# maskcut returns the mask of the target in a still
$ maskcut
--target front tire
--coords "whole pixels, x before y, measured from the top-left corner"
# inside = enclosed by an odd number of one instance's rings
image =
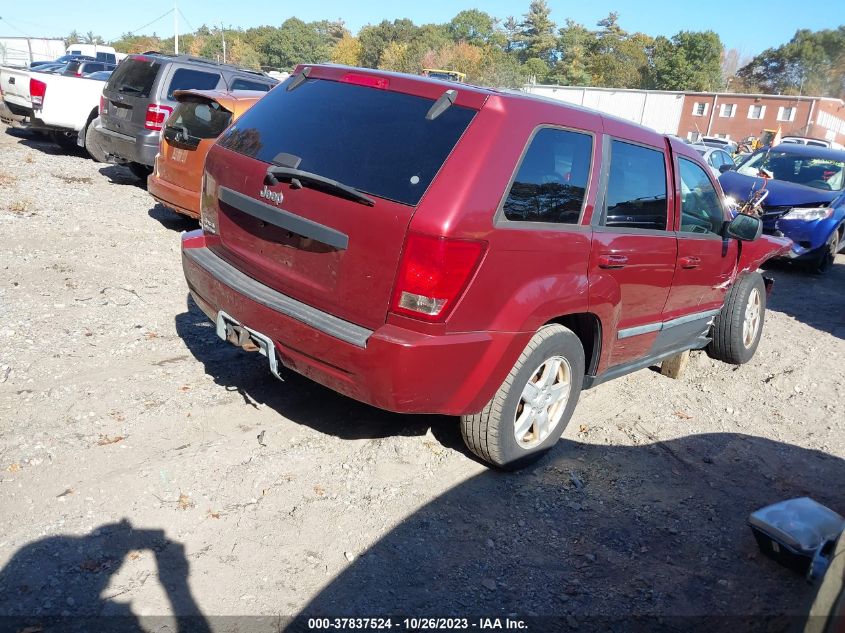
[[[712,340],[707,349],[709,355],[716,359],[730,364],[739,365],[746,363],[754,356],[761,337],[764,323],[766,304],[766,291],[762,276],[755,272],[741,277],[735,283],[728,293],[724,304],[720,312],[715,318],[712,328]]]
[[[839,249],[839,231],[834,229],[819,254],[818,259],[811,264],[811,272],[818,274],[825,274],[830,271],[834,264],[835,257]]]
[[[542,327],[532,338],[497,392],[479,414],[461,416],[462,434],[467,447],[481,459],[496,466],[509,469],[521,468],[535,461],[556,444],[572,416],[582,387],[585,363],[583,348],[579,339],[572,331],[560,325],[555,324]]]

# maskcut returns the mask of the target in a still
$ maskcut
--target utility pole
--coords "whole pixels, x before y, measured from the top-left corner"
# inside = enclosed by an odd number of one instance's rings
[[[221,34],[222,40],[223,58],[223,62],[225,65],[226,61],[226,49],[225,32],[225,28],[222,22],[221,23]]]
[[[173,14],[174,16],[174,51],[177,56],[179,53],[179,46],[178,23],[178,10],[176,2],[174,2]]]

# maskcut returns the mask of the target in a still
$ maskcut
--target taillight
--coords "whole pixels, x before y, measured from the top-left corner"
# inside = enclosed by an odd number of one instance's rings
[[[207,233],[216,234],[218,230],[217,185],[216,180],[206,171],[204,171],[201,182],[200,227]]]
[[[442,321],[447,317],[467,286],[479,264],[486,248],[486,242],[438,237],[409,232],[405,243],[391,302],[391,312],[429,321]]]
[[[150,104],[147,108],[144,128],[159,131],[163,129],[165,122],[172,112],[174,108],[167,106],[155,104]]]
[[[385,78],[355,73],[347,73],[341,78],[340,82],[370,87],[380,89],[387,89],[389,86],[389,80]]]
[[[43,105],[44,99],[46,92],[46,83],[30,77],[30,93],[32,105],[36,109],[40,109]]]
[[[99,105],[99,115],[101,115],[105,112],[106,108],[106,101],[105,97],[101,94],[100,96]]]

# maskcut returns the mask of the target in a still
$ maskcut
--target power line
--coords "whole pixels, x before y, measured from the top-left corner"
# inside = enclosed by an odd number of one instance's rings
[[[182,17],[188,25],[190,27],[191,31],[195,31],[196,30],[181,10],[181,8],[177,7],[178,12]]]
[[[174,9],[170,9],[163,14],[150,22],[144,25],[133,30],[127,32],[127,34],[132,35],[145,28],[155,23],[173,13]]]
[[[9,25],[13,29],[27,37],[33,37],[20,29],[15,26],[10,22],[6,19],[2,17],[0,17],[0,21],[2,21]]]

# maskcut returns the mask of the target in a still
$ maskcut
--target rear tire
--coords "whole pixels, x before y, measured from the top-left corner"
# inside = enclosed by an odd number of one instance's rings
[[[572,416],[583,384],[585,362],[583,348],[579,339],[572,331],[560,325],[546,325],[533,336],[497,392],[479,414],[461,416],[462,434],[467,447],[482,460],[499,467],[509,469],[521,468],[535,461],[556,444]]]
[[[95,162],[103,163],[107,162],[107,157],[97,142],[95,130],[92,119],[85,128],[84,139],[84,148]]]
[[[738,279],[728,293],[724,304],[720,312],[715,318],[712,328],[712,340],[707,349],[708,354],[715,359],[731,364],[739,365],[748,362],[754,355],[759,344],[764,323],[766,304],[766,291],[762,276],[757,272],[745,275]]]
[[[138,179],[142,180],[146,184],[147,177],[153,173],[153,168],[150,166],[135,162],[131,162],[126,164],[130,170]]]

